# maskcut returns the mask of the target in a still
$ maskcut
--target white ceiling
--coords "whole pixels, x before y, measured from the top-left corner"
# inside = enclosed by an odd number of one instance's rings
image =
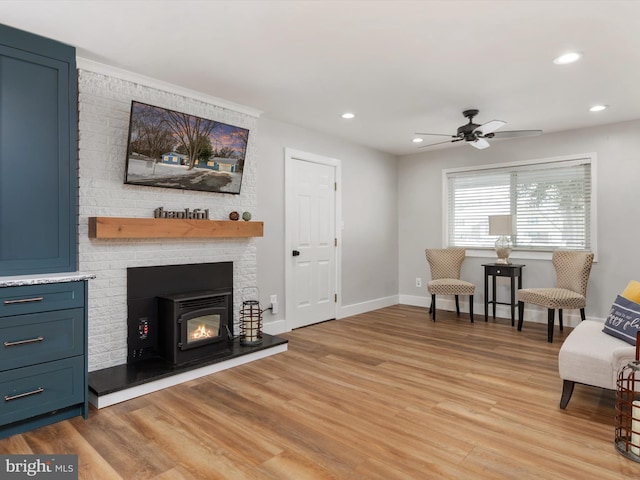
[[[542,129],[546,133],[640,118],[640,1],[399,1],[268,1],[117,1],[0,0],[0,22],[76,46],[79,56],[260,110],[265,116],[330,134],[394,154],[422,152],[411,141],[414,132],[452,133],[466,121],[460,112],[468,108],[480,109],[476,124],[495,119],[507,121],[503,130]],[[554,57],[571,49],[585,54],[577,64],[558,66],[551,63]],[[588,107],[601,102],[611,107],[600,113],[589,112]],[[356,118],[348,121],[339,117],[345,110],[356,113]]]

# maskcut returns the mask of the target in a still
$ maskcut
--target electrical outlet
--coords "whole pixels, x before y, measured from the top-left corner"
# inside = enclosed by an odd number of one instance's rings
[[[420,277],[416,277],[416,287],[421,287],[422,285],[422,279]]]
[[[277,295],[271,295],[270,298],[270,302],[271,314],[275,315],[276,314],[278,313],[278,306]]]

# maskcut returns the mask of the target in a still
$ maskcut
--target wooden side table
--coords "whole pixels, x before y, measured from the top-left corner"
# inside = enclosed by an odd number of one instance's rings
[[[510,305],[511,309],[511,322],[513,327],[515,323],[516,297],[515,279],[518,278],[518,289],[522,289],[522,270],[525,265],[521,264],[502,264],[493,263],[482,265],[485,271],[484,292],[485,322],[488,321],[488,312],[489,304],[493,305],[493,317],[495,320],[496,312],[496,304]],[[496,277],[510,277],[511,287],[510,303],[496,301]],[[488,292],[489,277],[492,276],[492,299],[489,301]]]

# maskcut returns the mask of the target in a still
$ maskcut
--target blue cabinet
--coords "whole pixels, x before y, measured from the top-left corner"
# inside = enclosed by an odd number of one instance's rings
[[[77,78],[74,48],[60,43],[5,26],[0,27],[0,438],[78,415],[88,416],[87,377],[87,281],[52,281],[77,270]],[[32,279],[41,274],[46,277],[40,284]],[[22,279],[19,286],[9,285],[16,278]]]
[[[74,48],[60,43],[5,26],[0,25],[0,276],[42,273],[70,272],[77,269],[77,79]]]
[[[0,287],[0,438],[80,415],[88,417],[87,328],[87,313],[86,309],[87,281],[71,281],[58,283]]]

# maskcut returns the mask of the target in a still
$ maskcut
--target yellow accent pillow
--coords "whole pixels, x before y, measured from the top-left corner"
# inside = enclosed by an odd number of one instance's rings
[[[626,298],[636,303],[640,303],[640,281],[631,280],[621,295]]]

